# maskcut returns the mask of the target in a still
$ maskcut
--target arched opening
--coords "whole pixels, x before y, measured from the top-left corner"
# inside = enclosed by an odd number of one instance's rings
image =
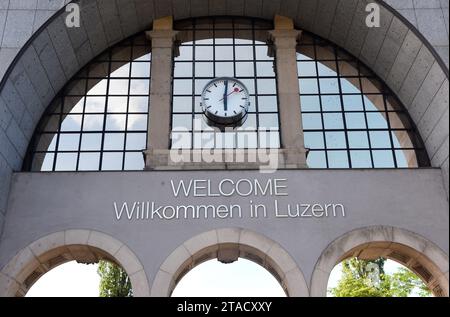
[[[194,268],[210,260],[217,259],[223,263],[232,263],[240,259],[249,260],[267,270],[281,286],[287,296],[296,297],[307,297],[309,292],[303,274],[289,254],[276,242],[262,235],[248,230],[236,228],[226,228],[209,231],[189,239],[171,253],[161,266],[153,282],[151,290],[151,296],[171,296],[178,283]]]
[[[210,260],[198,265],[190,271],[179,281],[172,294],[172,297],[285,297],[286,293],[279,283],[279,281],[263,267],[249,260],[240,258],[235,262],[229,264],[225,264],[215,260]]]
[[[46,236],[34,242],[17,253],[0,272],[0,296],[25,296],[33,285],[48,272],[62,265],[73,261],[84,264],[95,264],[100,262],[111,263],[122,268],[129,278],[134,296],[148,296],[148,287],[146,275],[140,262],[128,247],[115,239],[103,233],[86,230],[68,230]]]
[[[353,257],[344,260],[334,267],[332,271],[328,282],[327,293],[327,297],[433,297],[432,293],[422,278],[405,266],[395,261],[381,257],[376,259],[363,259],[359,257]]]
[[[90,265],[78,263],[76,261],[72,261],[60,265],[54,268],[42,276],[33,284],[25,295],[25,297],[99,297],[99,291],[100,277],[97,271],[99,266],[92,264]]]
[[[330,275],[334,268],[344,260],[352,259],[356,259],[364,261],[375,261],[381,258],[391,260],[405,267],[419,277],[435,297],[448,296],[448,273],[449,267],[447,255],[443,252],[431,242],[418,235],[402,229],[387,227],[372,227],[370,228],[356,230],[344,235],[336,240],[323,252],[316,265],[312,278],[311,292],[313,296],[326,296]]]

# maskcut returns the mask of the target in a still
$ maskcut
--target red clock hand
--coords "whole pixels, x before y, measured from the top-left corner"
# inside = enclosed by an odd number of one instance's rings
[[[231,94],[236,93],[240,91],[239,88],[235,87],[237,88],[233,88],[235,89],[226,96],[227,97],[231,95]],[[221,101],[225,99],[225,97],[219,100],[220,101]]]

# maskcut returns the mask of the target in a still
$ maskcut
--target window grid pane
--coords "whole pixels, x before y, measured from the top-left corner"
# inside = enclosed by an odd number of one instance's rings
[[[180,55],[174,58],[172,117],[172,148],[187,148],[191,149],[210,148],[233,148],[248,149],[269,147],[280,148],[280,142],[277,90],[274,66],[274,59],[268,55],[268,46],[265,42],[267,33],[274,26],[249,19],[245,20],[230,18],[212,18],[210,19],[195,19],[188,22],[179,23],[174,27],[179,30],[183,41],[180,45]],[[246,122],[240,127],[228,132],[221,132],[214,129],[205,124],[200,103],[202,90],[209,81],[218,77],[234,77],[243,82],[249,89],[251,104]]]
[[[305,139],[305,146],[309,151],[307,162],[310,168],[409,168],[429,166],[429,162],[422,142],[409,116],[389,89],[358,61],[337,47],[315,36],[310,35],[304,37],[297,49],[297,63],[303,124]]]
[[[149,43],[141,40],[144,35],[140,34],[121,43],[102,54],[77,74],[62,91],[47,110],[36,131],[27,160],[28,169],[35,171],[89,171],[112,170],[142,170],[144,166],[144,158],[141,152],[146,149],[149,108],[149,100],[151,56]]]

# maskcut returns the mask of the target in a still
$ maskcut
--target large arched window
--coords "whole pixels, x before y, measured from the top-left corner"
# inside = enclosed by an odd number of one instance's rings
[[[25,168],[34,171],[82,171],[115,170],[143,170],[144,160],[142,151],[146,149],[149,106],[150,77],[151,63],[150,44],[143,34],[139,34],[111,48],[93,61],[76,75],[60,93],[48,108],[36,131]]]
[[[174,60],[173,100],[172,123],[172,148],[177,149],[231,149],[279,148],[280,142],[277,92],[277,85],[274,64],[274,57],[269,55],[269,47],[266,42],[267,38],[267,32],[273,28],[272,23],[259,20],[232,18],[202,18],[176,23],[175,28],[180,31],[180,54]],[[250,106],[248,118],[241,127],[223,132],[208,126],[203,119],[202,110],[200,106],[200,98],[202,91],[209,81],[219,77],[231,77],[236,78],[246,85],[250,95]]]
[[[171,132],[171,145],[173,149],[231,149],[280,148],[283,143],[280,134],[278,87],[274,50],[268,39],[268,32],[274,27],[272,22],[243,18],[203,18],[175,22],[175,28],[179,33],[178,53],[173,60],[173,84]],[[151,63],[151,42],[141,33],[109,49],[78,73],[65,87],[48,108],[35,133],[23,169],[34,171],[75,171],[142,170],[145,165],[143,153],[147,145]],[[422,142],[407,112],[388,87],[359,61],[336,46],[304,31],[297,49],[297,61],[305,146],[308,151],[307,163],[310,168],[409,168],[429,166],[429,161]],[[200,94],[209,80],[223,76],[235,77],[247,86],[251,98],[248,118],[242,127],[221,131],[208,126],[203,117],[200,105]]]
[[[397,99],[379,79],[360,62],[336,46],[311,34],[304,33],[298,47],[297,61],[305,145],[309,151],[307,163],[310,168],[401,168],[429,166],[427,155],[422,142],[407,112]]]

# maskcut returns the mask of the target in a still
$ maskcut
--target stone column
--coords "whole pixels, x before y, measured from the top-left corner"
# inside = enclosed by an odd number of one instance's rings
[[[175,42],[178,32],[173,30],[173,21],[172,17],[164,17],[153,22],[153,30],[146,32],[147,38],[152,42],[152,63],[151,76],[150,103],[150,107],[147,150],[145,151],[146,169],[154,169],[158,167],[167,165],[168,153],[170,146],[171,122],[171,107],[173,57],[175,52]]]
[[[281,127],[280,125],[281,133],[282,151],[286,168],[306,168],[306,151],[304,145],[304,139],[301,114],[298,79],[296,55],[297,40],[301,37],[301,31],[295,30],[292,19],[280,16],[275,16],[275,29],[269,32],[270,38],[274,45],[273,53],[276,57],[276,65],[278,88],[279,112]]]

